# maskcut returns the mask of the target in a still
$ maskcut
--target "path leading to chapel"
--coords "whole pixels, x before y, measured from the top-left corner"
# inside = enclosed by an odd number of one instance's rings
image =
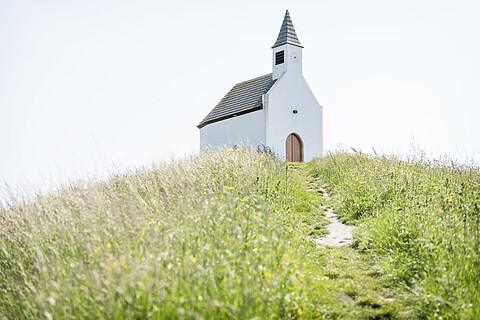
[[[354,226],[344,224],[339,221],[337,216],[331,207],[325,207],[326,211],[325,217],[331,222],[327,227],[329,234],[324,237],[317,239],[312,240],[319,245],[330,246],[338,246],[349,245],[352,243]],[[323,194],[323,197],[329,201],[331,200],[328,193],[325,189],[319,187],[313,182],[309,182],[316,188],[307,190],[310,191],[316,191]]]

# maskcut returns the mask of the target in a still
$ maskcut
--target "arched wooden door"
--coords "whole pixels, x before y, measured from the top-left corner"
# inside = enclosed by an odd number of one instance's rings
[[[299,136],[293,133],[287,137],[286,142],[286,161],[291,162],[302,162],[303,160],[303,144]]]

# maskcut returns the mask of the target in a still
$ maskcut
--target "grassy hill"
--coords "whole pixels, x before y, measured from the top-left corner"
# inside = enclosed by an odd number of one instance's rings
[[[393,157],[382,156],[372,157],[361,154],[333,154],[326,157],[317,159],[310,165],[313,174],[326,183],[336,199],[336,207],[342,219],[358,225],[354,247],[364,254],[377,261],[378,275],[385,277],[388,285],[399,288],[404,287],[409,293],[415,318],[480,319],[480,211],[480,172],[478,167],[459,165],[450,160],[434,161],[413,158],[407,161],[401,161]]]
[[[480,318],[480,297],[478,283],[480,276],[479,233],[480,179],[478,169],[416,161],[401,161],[386,157],[370,157],[360,154],[333,154],[302,165],[288,165],[267,154],[244,150],[225,150],[113,177],[107,182],[87,182],[66,186],[55,194],[39,197],[34,201],[0,209],[0,319],[60,319],[65,318],[158,319],[193,318],[202,319],[235,318],[243,319],[312,318],[372,319],[391,318]],[[323,217],[324,206],[334,206],[343,220],[357,225],[354,246],[339,248],[317,247],[310,239],[325,234],[327,221]],[[330,204],[311,187],[311,182],[328,187],[334,200]]]

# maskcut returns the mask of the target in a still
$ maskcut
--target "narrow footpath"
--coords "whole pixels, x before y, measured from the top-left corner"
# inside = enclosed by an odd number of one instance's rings
[[[338,246],[349,245],[352,243],[354,226],[347,225],[339,221],[337,216],[332,207],[323,207],[325,211],[325,218],[331,222],[327,225],[327,229],[329,233],[324,237],[317,239],[313,239],[318,245],[331,246]],[[330,203],[331,199],[325,189],[320,187],[314,182],[306,181],[310,184],[311,188],[306,191],[317,192],[322,194],[325,199]]]
[[[295,164],[288,165],[303,182],[306,191],[324,199],[323,206],[319,208],[319,214],[324,214],[329,223],[326,227],[329,233],[321,238],[309,238],[317,245],[316,256],[312,263],[316,265],[311,271],[319,273],[317,285],[325,289],[332,304],[326,308],[328,317],[332,319],[414,319],[411,306],[413,302],[407,292],[391,287],[389,280],[390,276],[383,271],[381,265],[377,265],[377,260],[352,247],[352,234],[355,227],[340,222],[333,208],[332,200],[327,192],[316,178],[309,173],[306,164]]]

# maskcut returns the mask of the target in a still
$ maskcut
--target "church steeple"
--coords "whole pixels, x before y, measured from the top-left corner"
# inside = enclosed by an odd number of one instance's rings
[[[273,46],[272,49],[281,45],[286,44],[290,44],[298,46],[302,48],[304,48],[303,47],[299,41],[297,36],[291,19],[288,10],[286,10],[286,13],[276,42]]]
[[[297,36],[291,19],[288,10],[287,10],[277,39],[272,48],[273,58],[273,70],[272,79],[277,79],[287,72],[291,75],[302,75],[302,53],[303,47],[299,41]]]

